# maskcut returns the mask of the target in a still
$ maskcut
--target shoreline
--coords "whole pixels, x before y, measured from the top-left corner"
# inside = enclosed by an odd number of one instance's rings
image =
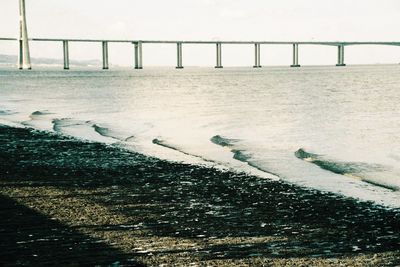
[[[0,193],[2,200],[2,218],[8,214],[17,214],[0,223],[0,236],[7,237],[0,253],[0,265],[18,265],[18,261],[33,264],[62,262],[108,265],[118,262],[126,266],[187,264],[234,266],[240,265],[313,266],[394,266],[400,263],[400,212],[328,193],[305,189],[280,181],[268,180],[244,174],[185,164],[168,162],[98,143],[86,142],[71,138],[27,129],[18,129],[0,125]],[[61,230],[54,236],[46,225]],[[18,232],[12,233],[10,225],[17,225]],[[19,218],[20,214],[30,214],[26,220]],[[69,247],[73,247],[74,255],[69,254]],[[36,225],[33,232],[31,225]]]

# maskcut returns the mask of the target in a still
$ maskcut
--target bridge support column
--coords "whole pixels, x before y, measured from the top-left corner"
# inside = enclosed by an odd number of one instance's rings
[[[103,67],[102,65],[103,70],[105,70],[109,69],[108,51],[108,42],[104,41],[102,43],[102,59]]]
[[[222,63],[222,47],[221,43],[216,43],[216,64],[215,68],[223,68]]]
[[[20,25],[19,49],[18,69],[31,69],[31,64],[29,48],[29,43],[27,29],[26,17],[25,4],[25,0],[19,0]]]
[[[142,69],[143,67],[143,63],[142,58],[143,60],[142,53],[142,42],[136,42],[134,43],[135,51],[135,69]]]
[[[182,62],[182,43],[177,43],[177,64],[176,69],[182,69],[184,68]]]
[[[293,65],[292,63],[291,67],[300,67],[299,62],[299,58],[298,54],[299,56],[298,49],[298,44],[293,44]]]
[[[64,40],[63,43],[63,52],[64,64],[64,68],[65,70],[69,70],[69,48],[68,41]]]
[[[262,67],[260,61],[260,48],[261,44],[258,43],[258,45],[256,42],[255,47],[255,65],[252,67],[256,68],[260,68]]]
[[[346,66],[346,64],[344,62],[344,45],[339,45],[338,48],[338,60],[336,66]]]

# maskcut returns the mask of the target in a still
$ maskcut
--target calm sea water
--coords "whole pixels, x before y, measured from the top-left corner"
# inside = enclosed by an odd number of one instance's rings
[[[253,69],[249,68],[229,68],[220,70],[201,68],[178,70],[171,69],[119,70],[104,71],[90,70],[74,70],[68,71],[46,70],[19,71],[8,69],[0,69],[0,123],[57,132],[95,141],[119,144],[135,151],[165,159],[215,166],[252,173],[267,178],[280,179],[303,186],[336,193],[393,207],[400,207],[400,66],[357,66],[341,68],[332,67],[276,68]]]

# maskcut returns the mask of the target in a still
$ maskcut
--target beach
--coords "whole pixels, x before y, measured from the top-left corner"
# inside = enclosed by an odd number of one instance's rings
[[[106,266],[113,267],[282,266],[400,267],[400,63],[398,15],[400,1],[371,0],[360,3],[342,0],[329,3],[313,0],[287,1],[101,1],[47,1],[1,0],[0,57],[0,267],[23,266]]]
[[[243,173],[162,160],[126,150],[118,146],[80,140],[58,134],[23,128],[0,126],[0,181],[1,211],[0,233],[1,239],[0,266],[27,265],[60,265],[169,266],[313,266],[394,266],[400,264],[400,214],[398,209],[391,209],[326,192],[301,187],[282,181],[269,180]]]

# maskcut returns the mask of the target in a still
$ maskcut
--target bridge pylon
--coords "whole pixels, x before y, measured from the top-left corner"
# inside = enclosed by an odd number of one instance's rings
[[[31,69],[31,64],[29,46],[29,42],[27,29],[26,14],[25,4],[25,0],[19,0],[20,25],[19,46],[19,56],[18,65],[19,69]]]

